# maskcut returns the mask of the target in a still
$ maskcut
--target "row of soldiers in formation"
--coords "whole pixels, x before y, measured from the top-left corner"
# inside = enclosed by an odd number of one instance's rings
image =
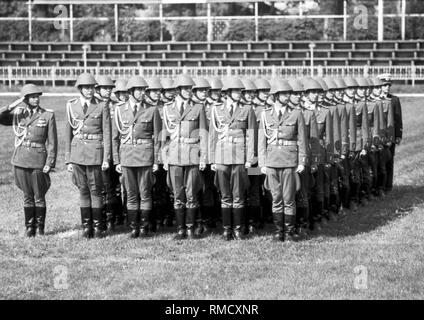
[[[268,219],[274,223],[273,238],[279,241],[299,239],[332,219],[358,210],[358,206],[391,191],[393,183],[393,161],[395,146],[402,140],[402,117],[399,99],[390,93],[390,75],[386,74],[375,78],[319,78],[252,80],[233,77],[204,79],[181,74],[175,80],[154,78],[145,79],[139,76],[113,81],[107,76],[94,77],[84,72],[75,82],[81,96],[66,102],[65,162],[80,193],[80,210],[84,237],[102,237],[127,219],[131,238],[144,237],[157,228],[157,223],[172,226],[174,217],[177,226],[176,239],[201,237],[209,228],[215,228],[221,212],[224,240],[244,239],[247,234],[254,234]],[[0,123],[14,126],[15,148],[12,160],[16,184],[24,193],[26,235],[44,234],[46,210],[45,195],[50,186],[49,172],[55,166],[57,151],[57,130],[53,111],[40,107],[41,90],[33,84],[23,86],[20,99],[0,110]],[[24,101],[26,106],[18,107]]]

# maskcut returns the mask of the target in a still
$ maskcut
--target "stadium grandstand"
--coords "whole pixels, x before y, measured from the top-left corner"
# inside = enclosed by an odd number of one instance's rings
[[[55,85],[74,81],[77,75],[85,70],[98,74],[109,74],[114,78],[140,74],[148,77],[155,75],[173,77],[182,72],[206,76],[235,74],[269,77],[279,75],[288,77],[313,74],[326,75],[367,74],[392,73],[394,80],[414,82],[424,80],[424,41],[418,31],[423,17],[424,7],[422,1],[402,0],[287,1],[160,0],[135,1],[127,0],[91,0],[87,1],[71,0],[31,0],[15,7],[18,13],[0,17],[0,30],[2,34],[0,45],[0,82],[11,85],[15,82],[36,81]],[[15,23],[19,23],[20,33],[14,38],[8,30]],[[100,30],[92,30],[93,35],[87,36],[89,26],[98,26]],[[139,35],[140,27],[150,34]]]

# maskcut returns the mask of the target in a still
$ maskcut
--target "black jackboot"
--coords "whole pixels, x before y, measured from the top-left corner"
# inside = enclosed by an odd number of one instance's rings
[[[28,237],[32,237],[36,235],[36,211],[35,207],[24,207],[25,222],[26,232],[26,236]]]
[[[181,240],[186,239],[187,235],[186,228],[186,222],[185,224],[186,219],[185,214],[186,209],[185,208],[181,208],[179,209],[175,209],[176,220],[177,228],[177,233],[174,237],[175,240]]]
[[[127,213],[128,217],[128,221],[131,229],[130,238],[138,238],[140,234],[140,230],[139,226],[140,220],[140,211],[138,210],[128,210]]]
[[[46,212],[46,207],[37,207],[35,208],[36,224],[36,235],[44,235],[45,224]]]
[[[284,241],[284,230],[283,213],[279,213],[273,212],[273,220],[275,228],[273,236],[273,239],[276,241]]]
[[[222,235],[223,239],[227,241],[231,240],[233,239],[232,230],[232,208],[221,208],[222,216],[222,223],[224,231]]]
[[[150,210],[141,210],[141,219],[139,236],[142,237],[147,237],[148,235],[149,225],[149,221],[152,214],[152,211]]]
[[[195,230],[194,232],[196,237],[201,237],[206,231],[206,227],[205,218],[210,217],[212,207],[201,207],[200,210],[198,208],[197,210],[195,218],[196,224]]]
[[[195,222],[199,211],[198,208],[187,208],[186,211],[186,220],[187,234],[187,238],[190,239],[196,239],[197,237],[197,235],[195,233]]]
[[[112,233],[114,231],[115,223],[115,218],[114,214],[113,205],[112,204],[108,204],[107,206],[106,204],[106,230],[108,233]]]
[[[232,211],[234,229],[233,236],[235,240],[244,240],[245,238],[244,228],[245,226],[245,213],[244,215],[245,209],[243,208],[233,208]]]
[[[100,238],[104,237],[104,225],[103,220],[104,222],[103,209],[101,208],[92,208],[92,217],[93,221],[94,235],[93,233],[94,238]]]
[[[81,213],[81,217],[83,230],[82,236],[85,238],[92,238],[93,234],[93,228],[92,224],[93,224],[91,209],[90,207],[81,207],[80,209]]]
[[[284,215],[284,240],[287,241],[295,241],[299,240],[299,236],[294,232],[295,230],[295,224],[296,216],[294,215]]]

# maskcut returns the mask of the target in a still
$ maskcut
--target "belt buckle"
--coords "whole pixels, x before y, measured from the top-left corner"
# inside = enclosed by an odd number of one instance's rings
[[[184,143],[184,137],[179,137],[179,139],[180,143]]]
[[[278,139],[278,143],[281,147],[284,143],[285,142],[281,139]]]
[[[228,140],[231,144],[233,141],[233,136],[228,136]]]

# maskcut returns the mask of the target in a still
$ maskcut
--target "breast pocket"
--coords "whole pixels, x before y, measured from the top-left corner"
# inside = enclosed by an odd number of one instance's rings
[[[88,118],[91,123],[95,125],[101,125],[102,119],[102,114],[100,113],[93,113],[88,117],[90,118]]]
[[[245,118],[237,118],[236,121],[236,125],[237,129],[246,129],[247,127],[247,119]]]
[[[145,117],[143,117],[138,121],[137,126],[139,126],[142,131],[147,132],[153,132],[153,115],[149,115]]]
[[[288,122],[280,126],[280,131],[282,134],[282,138],[287,139],[292,139],[296,137],[297,133],[297,129],[296,122]]]

